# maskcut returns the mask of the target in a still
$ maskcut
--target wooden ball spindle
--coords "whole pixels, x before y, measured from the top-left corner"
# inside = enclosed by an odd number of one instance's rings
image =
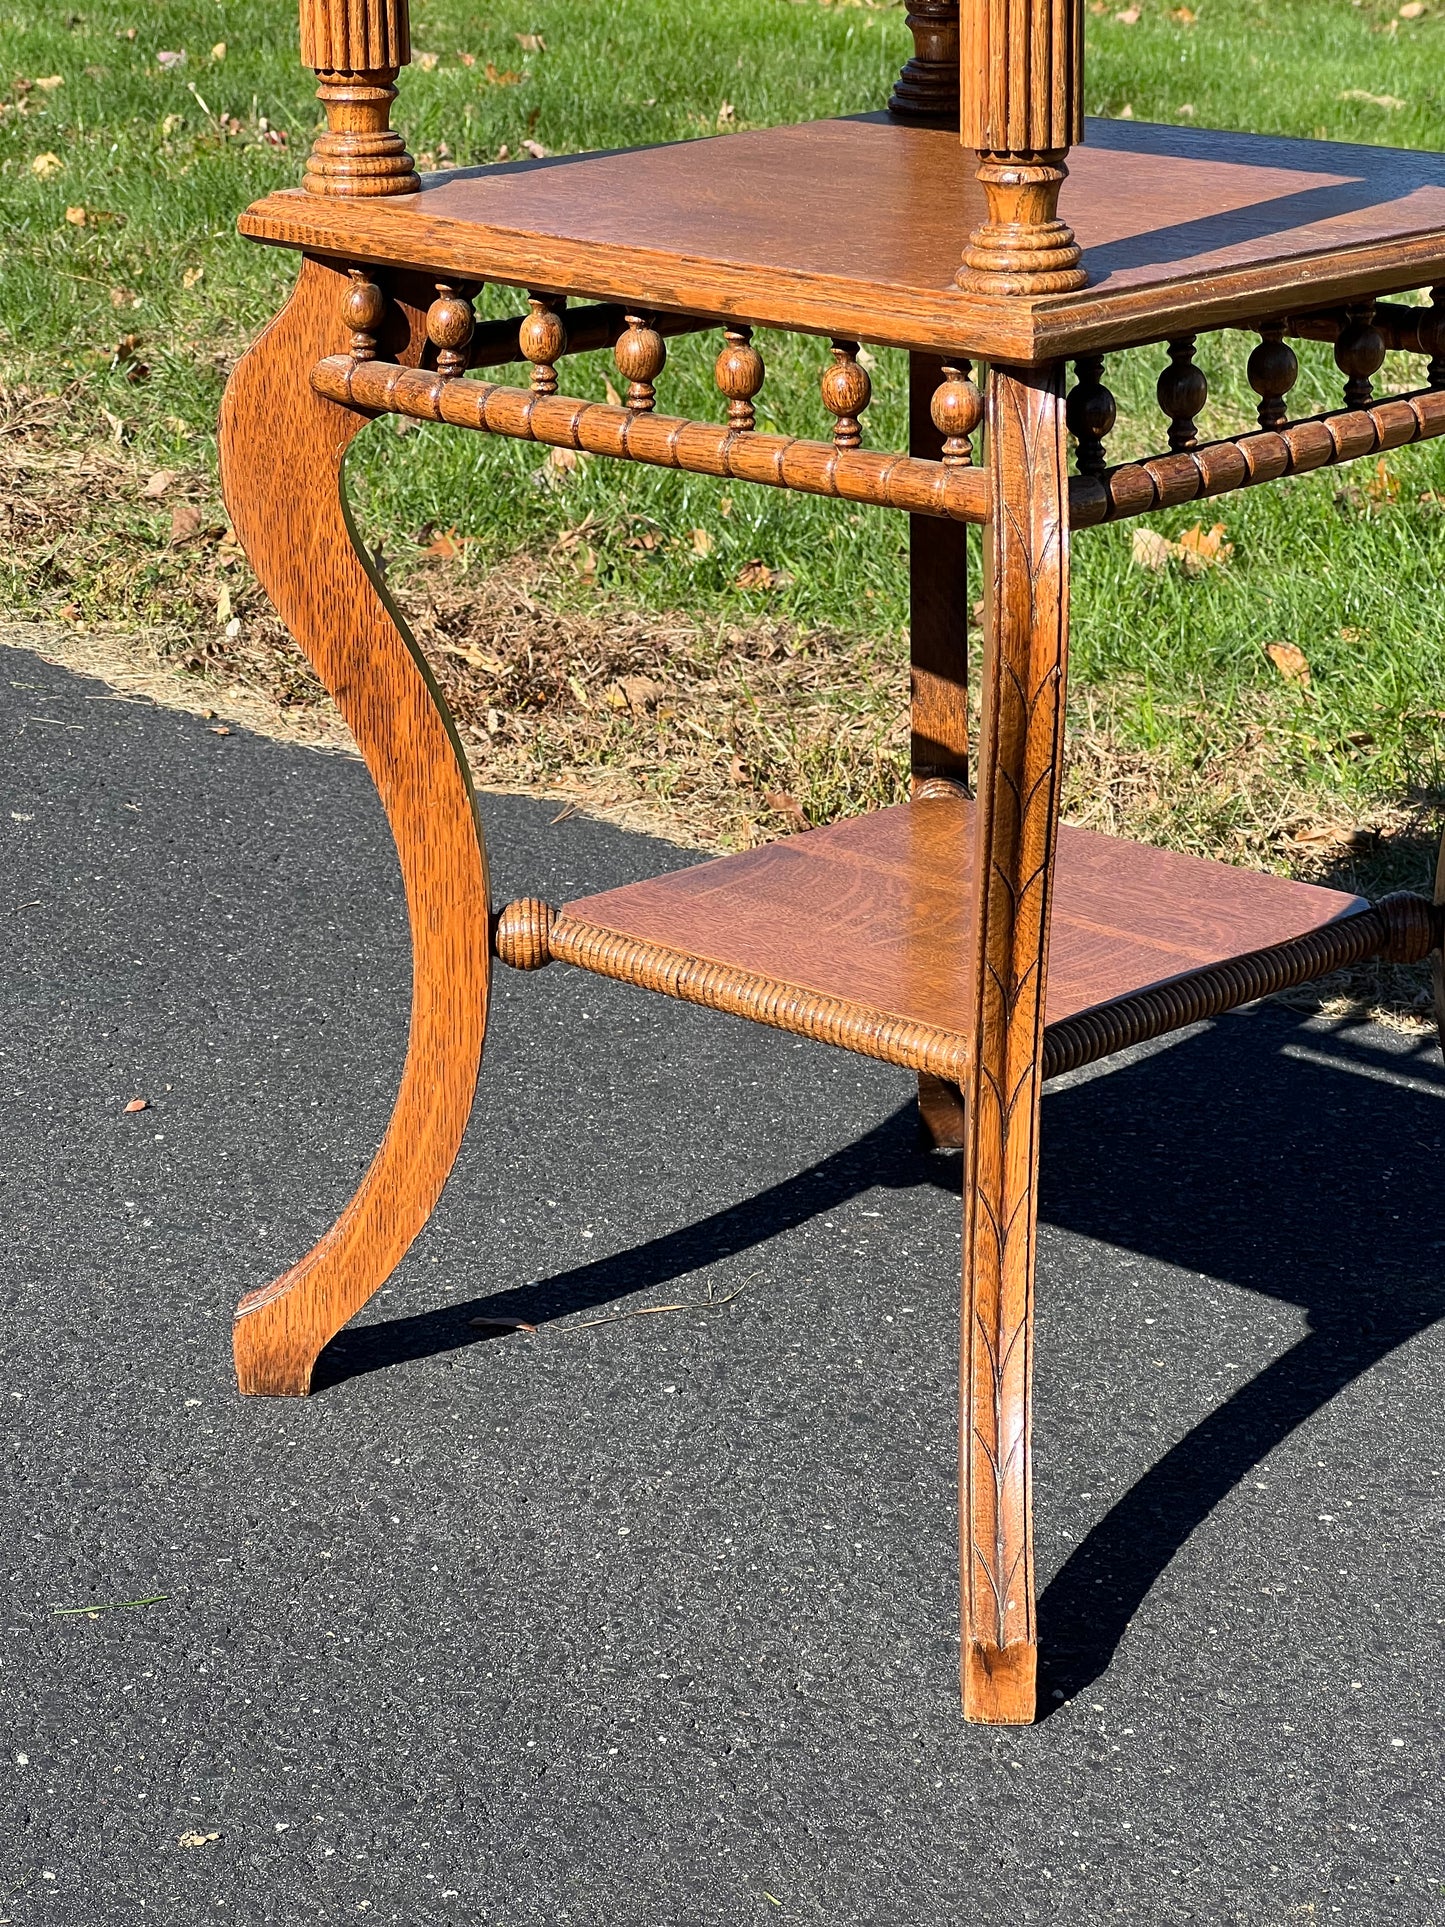
[[[1275,323],[1260,328],[1261,340],[1251,353],[1247,366],[1247,378],[1254,392],[1260,396],[1258,419],[1262,429],[1274,431],[1288,424],[1289,412],[1285,399],[1296,384],[1298,377],[1297,355],[1284,339],[1284,323]]]
[[[1386,359],[1386,347],[1383,337],[1373,325],[1373,306],[1346,309],[1344,325],[1334,345],[1334,357],[1337,367],[1346,377],[1344,399],[1347,409],[1362,410],[1369,407],[1373,394],[1372,379]]]
[[[428,339],[437,350],[437,372],[445,378],[458,378],[465,374],[470,364],[470,348],[475,330],[475,316],[470,298],[458,292],[451,283],[438,282],[437,296],[428,309],[426,321]]]
[[[363,361],[375,360],[377,353],[377,333],[385,317],[386,301],[383,292],[364,269],[352,268],[349,272],[349,284],[342,299],[342,319],[351,332],[350,353],[354,360]]]
[[[550,944],[552,931],[557,919],[557,912],[542,899],[523,898],[512,901],[493,915],[492,948],[499,961],[516,970],[529,971],[546,967],[552,960]]]
[[[1102,356],[1079,357],[1075,363],[1076,384],[1066,399],[1066,424],[1075,437],[1077,469],[1080,475],[1095,476],[1105,473],[1108,465],[1105,443],[1117,420],[1116,398],[1102,380],[1105,363]]]
[[[655,407],[655,381],[665,365],[667,351],[663,338],[646,316],[627,313],[625,330],[615,344],[614,357],[618,372],[628,384],[626,405],[633,414],[651,413]]]
[[[1168,342],[1169,362],[1159,378],[1156,391],[1158,405],[1171,422],[1168,439],[1171,452],[1185,452],[1198,446],[1197,418],[1208,401],[1208,380],[1194,359],[1196,337],[1190,334]]]
[[[973,464],[972,436],[983,421],[984,403],[980,391],[971,378],[972,364],[965,358],[943,366],[943,380],[931,397],[930,412],[933,425],[944,438],[941,459],[945,467],[967,467]]]
[[[1430,388],[1437,390],[1445,388],[1445,285],[1438,285],[1431,288],[1431,299],[1432,349],[1427,369],[1427,381]]]
[[[563,298],[529,293],[529,313],[521,322],[519,330],[519,347],[522,354],[532,365],[530,385],[533,393],[548,396],[557,394],[558,386],[555,364],[566,352],[568,340],[566,326],[562,314]]]
[[[715,364],[715,383],[728,402],[728,426],[739,433],[752,431],[756,425],[754,399],[763,386],[765,375],[763,357],[752,344],[752,329],[746,326],[730,325],[724,329],[724,344]]]
[[[824,405],[835,417],[833,440],[836,447],[845,451],[861,447],[862,433],[859,417],[871,400],[871,381],[867,372],[858,361],[859,343],[835,338],[830,345],[834,363],[822,376],[821,391]]]

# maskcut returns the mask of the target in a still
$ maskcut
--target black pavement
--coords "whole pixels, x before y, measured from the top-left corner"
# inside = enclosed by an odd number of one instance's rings
[[[361,765],[151,709],[11,649],[0,656],[6,958],[3,1369],[7,1488],[0,1664],[0,1923],[446,1921],[708,1927],[777,1920],[899,1927],[1005,1922],[1445,1922],[1440,1733],[1445,1434],[1445,1074],[1424,1042],[1257,1008],[1052,1088],[1046,1099],[1036,1401],[1037,1523],[1049,1717],[1027,1731],[965,1728],[955,1694],[956,1161],[918,1151],[905,1074],[564,970],[501,976],[473,1130],[439,1212],[390,1286],[330,1351],[310,1401],[239,1401],[229,1375],[233,1301],[300,1253],[346,1200],[383,1128],[403,1049],[409,967],[394,856]],[[543,802],[486,801],[498,889],[559,899],[694,858]],[[537,1322],[538,1334],[483,1338],[467,1322],[480,1311]]]

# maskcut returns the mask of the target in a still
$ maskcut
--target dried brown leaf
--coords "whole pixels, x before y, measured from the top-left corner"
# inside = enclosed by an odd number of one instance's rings
[[[1308,687],[1311,680],[1309,663],[1303,651],[1296,644],[1275,642],[1265,645],[1265,652],[1283,678],[1302,687]]]
[[[1131,554],[1133,564],[1157,573],[1163,571],[1168,565],[1173,555],[1173,546],[1168,539],[1152,529],[1141,527],[1133,531]]]

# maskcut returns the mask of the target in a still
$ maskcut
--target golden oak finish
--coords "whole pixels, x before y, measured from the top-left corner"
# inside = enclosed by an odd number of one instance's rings
[[[410,154],[389,121],[397,73],[411,58],[407,0],[301,0],[301,61],[318,73],[318,96],[326,113],[327,129],[316,137],[308,162],[303,190],[320,198],[376,198],[415,193],[420,185]]]
[[[1030,296],[965,293],[953,284],[961,238],[986,212],[970,156],[946,130],[901,124],[880,114],[726,135],[725,158],[708,139],[628,152],[530,161],[434,176],[409,200],[325,201],[297,192],[278,192],[253,205],[240,224],[252,237],[339,257],[631,304],[645,291],[650,308],[971,357],[1033,364],[1234,324],[1254,325],[1286,313],[1445,281],[1445,157],[1331,143],[1091,120],[1059,202],[1088,262],[1090,286],[1070,294]],[[838,208],[848,209],[848,245],[838,245]]]
[[[461,379],[389,363],[336,356],[319,362],[309,377],[318,393],[367,411],[398,414],[678,469],[969,522],[983,522],[989,514],[989,480],[984,472],[760,432],[739,433],[730,427],[657,414],[651,399],[651,378],[631,378],[626,408]],[[654,366],[656,354],[649,346],[645,360],[632,354],[638,336],[653,336],[653,329],[629,329],[628,367]]]
[[[789,984],[802,996],[852,1002],[883,1021],[967,1040],[974,931],[975,804],[951,789],[621,887],[566,904],[559,914],[568,925],[600,930],[644,954],[691,957],[732,977]],[[1059,832],[1046,1015],[1052,1025],[1163,983],[1193,977],[1253,951],[1275,948],[1339,923],[1365,908],[1357,897],[1065,826]]]
[[[756,426],[755,400],[765,381],[765,367],[761,354],[752,344],[752,328],[733,323],[724,330],[724,345],[715,363],[715,382],[728,403],[728,427],[736,433],[752,432]]]
[[[471,1106],[484,1035],[489,979],[488,876],[466,767],[433,680],[351,533],[340,481],[344,451],[366,418],[319,396],[308,381],[316,359],[345,342],[347,276],[321,263],[307,262],[292,300],[232,372],[222,406],[220,448],[223,489],[236,532],[266,592],[342,710],[377,786],[397,845],[408,903],[413,947],[412,1025],[400,1089],[384,1141],[353,1199],[329,1232],[287,1273],[241,1300],[235,1324],[235,1362],[242,1391],[304,1395],[319,1351],[390,1274],[430,1212],[451,1169]],[[414,359],[425,340],[420,310],[393,304],[389,316],[400,329],[387,351]]]
[[[959,0],[910,0],[905,20],[914,38],[914,51],[895,85],[888,104],[888,113],[901,120],[940,126],[955,131],[959,125],[960,91]]]
[[[1082,122],[1082,0],[909,0],[915,50],[884,113],[616,153],[539,159],[418,180],[388,112],[409,51],[406,0],[302,0],[302,43],[328,114],[301,191],[269,195],[242,218],[246,233],[306,255],[295,298],[233,373],[222,412],[222,477],[238,535],[268,593],[346,715],[377,784],[401,858],[414,952],[411,1036],[395,1110],[379,1153],[338,1222],[294,1268],[239,1306],[234,1348],[243,1391],[304,1393],[319,1349],[396,1265],[438,1197],[464,1132],[484,1040],[491,956],[523,972],[557,961],[913,1069],[932,1140],[964,1149],[959,1463],[962,1690],[968,1719],[1013,1724],[1034,1717],[1036,1693],[1030,1404],[1041,1085],[1048,1076],[1363,958],[1433,959],[1445,1038],[1444,904],[1402,894],[1378,903],[1058,827],[1072,531],[1389,450],[1445,432],[1445,156],[1127,123]],[[361,424],[385,413],[898,510],[910,516],[912,802],[559,907],[525,896],[493,915],[466,767],[433,680],[352,535],[341,491],[342,457]],[[835,423],[831,443],[758,431],[765,371],[752,331],[771,325],[823,337],[818,398]],[[1170,453],[1109,467],[1117,404],[1105,381],[1105,353],[1164,342],[1169,354],[1157,387]],[[1199,445],[1207,385],[1195,352],[1202,331],[1246,328],[1261,431]],[[717,328],[722,422],[659,413],[669,336]],[[908,452],[862,448],[871,387],[863,341],[910,351]],[[967,524],[979,525],[986,564],[983,721],[970,800]],[[1292,423],[1293,335],[1332,342],[1345,408]],[[615,407],[559,394],[561,358],[610,347],[626,397]],[[1375,378],[1400,351],[1427,359],[1424,390],[1376,402]],[[488,282],[523,290],[527,313],[478,323],[473,305]],[[525,389],[468,377],[508,361],[530,368]],[[1429,287],[1429,309],[1388,299]]]
[[[776,975],[751,964],[709,958],[707,950],[731,948],[704,935],[715,915],[680,928],[672,942],[626,929],[628,913],[606,898],[560,910],[528,897],[505,905],[493,922],[493,950],[499,961],[524,972],[563,962],[633,985],[915,1069],[919,1076],[921,1108],[937,1142],[962,1148],[960,1084],[973,1050],[965,1032],[809,986],[807,959],[782,947]],[[1403,962],[1419,962],[1439,949],[1443,913],[1421,897],[1401,892],[1370,908],[1339,896],[1343,914],[1271,945],[1212,963],[1050,1023],[1044,1033],[1043,1074],[1046,1079],[1132,1045],[1376,956]],[[829,970],[847,981],[846,961],[861,954],[845,931],[843,943],[828,956]],[[729,890],[726,898],[741,919],[753,913],[746,886]],[[1131,852],[1121,845],[1115,866],[1126,893]],[[902,917],[890,934],[895,945],[909,940]],[[863,890],[875,896],[878,879],[861,879]],[[878,901],[873,912],[880,921],[890,906]],[[650,886],[630,886],[618,899]]]
[[[976,1041],[966,1089],[960,1458],[960,1568],[964,1615],[961,1669],[965,1714],[980,1721],[1012,1723],[1034,1719],[1036,1668],[1029,1434],[1039,1108],[1049,927],[1062,753],[1068,623],[1068,516],[1062,368],[1034,373],[993,367],[987,393],[990,456],[999,500],[986,543],[986,673],[975,826],[972,1034]]]
[[[1347,410],[1298,422],[1277,431],[1262,431],[1114,468],[1099,476],[1075,476],[1069,484],[1071,523],[1079,529],[1278,480],[1286,475],[1305,473],[1434,438],[1445,432],[1445,391],[1428,391],[1376,404],[1365,410]]]
[[[1082,288],[1087,281],[1076,236],[1057,212],[1068,150],[1083,140],[1083,0],[970,0],[961,13],[961,138],[978,156],[978,178],[986,199],[988,216],[971,232],[957,279],[964,290],[1008,296],[1060,294]]]
[[[959,525],[915,515],[909,521],[910,619],[910,768],[912,795],[967,792],[969,775],[969,613],[967,531]],[[983,404],[967,361],[945,363],[936,357],[914,353],[909,362],[909,453],[957,467],[973,464],[972,437],[982,422]],[[919,1116],[923,1131],[937,1149],[962,1149],[964,1123],[961,1093],[956,1083],[924,1070],[918,1077]]]

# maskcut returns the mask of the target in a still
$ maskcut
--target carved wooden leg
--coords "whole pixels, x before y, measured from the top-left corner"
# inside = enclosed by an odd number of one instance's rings
[[[932,783],[967,785],[969,744],[967,526],[933,517],[910,516],[910,647],[911,769],[914,794]],[[940,459],[944,438],[930,415],[934,394],[944,379],[943,360],[927,354],[910,355],[910,453],[928,459]],[[955,1084],[927,1073],[918,1074],[919,1118],[927,1138],[936,1148],[954,1150],[962,1148],[964,1124],[962,1095]]]
[[[384,330],[388,352],[415,362],[425,335],[418,307],[393,303],[384,329],[381,296],[367,281],[308,259],[291,301],[234,370],[221,409],[220,450],[223,487],[234,526],[261,583],[342,710],[377,785],[397,847],[407,896],[413,948],[413,988],[409,1046],[396,1105],[379,1152],[335,1226],[286,1274],[242,1299],[233,1338],[242,1392],[305,1395],[319,1351],[392,1272],[431,1211],[453,1164],[471,1108],[483,1041],[490,967],[486,862],[465,762],[435,685],[354,536],[342,492],[341,467],[346,447],[366,418],[317,396],[308,379],[317,359],[347,349],[350,326]]]
[[[1062,367],[1036,370],[993,369],[988,392],[989,445],[997,492],[994,518],[985,532],[987,635],[982,737],[976,779],[974,1054],[968,1081],[961,1365],[960,1486],[963,1702],[967,1718],[994,1723],[1028,1723],[1036,1711],[1036,1648],[1031,1516],[1030,1413],[1039,1113],[1047,941],[1062,748],[1068,615],[1068,538]]]

